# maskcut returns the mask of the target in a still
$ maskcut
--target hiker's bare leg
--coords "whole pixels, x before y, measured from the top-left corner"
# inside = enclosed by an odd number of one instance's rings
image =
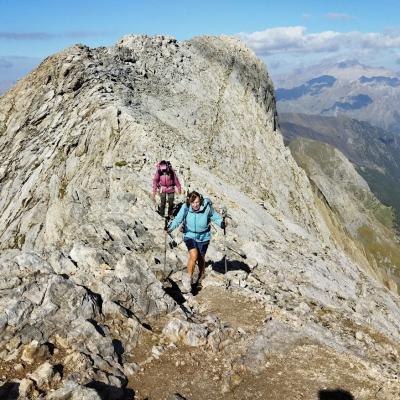
[[[189,256],[187,266],[187,271],[192,281],[192,279],[195,267],[196,262],[198,258],[199,253],[197,249],[196,248],[192,248],[194,249],[189,250]]]
[[[202,256],[199,252],[197,260],[198,261],[199,273],[198,282],[199,282],[204,278],[205,272],[205,256]]]

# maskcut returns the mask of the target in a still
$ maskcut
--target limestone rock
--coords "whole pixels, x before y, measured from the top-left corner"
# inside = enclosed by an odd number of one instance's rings
[[[24,378],[26,379],[22,379],[19,383],[19,396],[23,398],[28,398],[37,397],[39,394],[35,387],[35,383],[30,379]]]
[[[204,346],[207,342],[207,338],[208,332],[207,328],[198,324],[191,323],[186,321],[182,321],[177,319],[171,319],[163,329],[163,335],[169,340],[173,343],[181,341],[187,345],[195,347],[200,346]]]
[[[34,381],[39,388],[42,389],[49,385],[54,378],[57,373],[53,365],[52,366],[49,362],[45,362],[45,363],[39,366],[33,373],[28,375],[29,378]]]
[[[95,389],[93,389],[82,386],[68,380],[63,387],[55,391],[49,393],[46,397],[50,400],[82,400],[80,399],[89,400],[101,400],[101,397]]]
[[[47,345],[43,344],[40,346],[36,339],[32,341],[32,342],[24,346],[21,357],[21,360],[29,364],[33,364],[34,362],[39,363],[43,362],[50,357],[50,351]]]

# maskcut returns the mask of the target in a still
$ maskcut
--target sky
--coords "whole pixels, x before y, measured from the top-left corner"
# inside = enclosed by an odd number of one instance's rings
[[[325,60],[340,61],[354,59],[368,65],[381,66],[400,71],[400,0],[381,0],[377,1],[359,0],[346,1],[312,0],[295,1],[287,0],[259,1],[193,0],[67,0],[0,0],[0,81],[11,80],[24,74],[44,58],[76,43],[82,43],[92,47],[112,45],[125,34],[171,35],[182,41],[198,35],[218,35],[222,34],[239,36],[265,61],[270,72],[282,73]]]

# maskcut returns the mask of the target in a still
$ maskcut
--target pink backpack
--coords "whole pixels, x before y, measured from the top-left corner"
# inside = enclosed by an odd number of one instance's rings
[[[162,160],[156,165],[159,177],[159,186],[166,187],[176,186],[175,185],[174,172],[171,163],[168,161]]]

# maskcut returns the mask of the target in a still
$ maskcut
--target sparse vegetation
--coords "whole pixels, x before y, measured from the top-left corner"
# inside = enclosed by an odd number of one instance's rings
[[[127,162],[125,160],[122,160],[115,162],[115,166],[118,167],[123,167],[127,165]]]

